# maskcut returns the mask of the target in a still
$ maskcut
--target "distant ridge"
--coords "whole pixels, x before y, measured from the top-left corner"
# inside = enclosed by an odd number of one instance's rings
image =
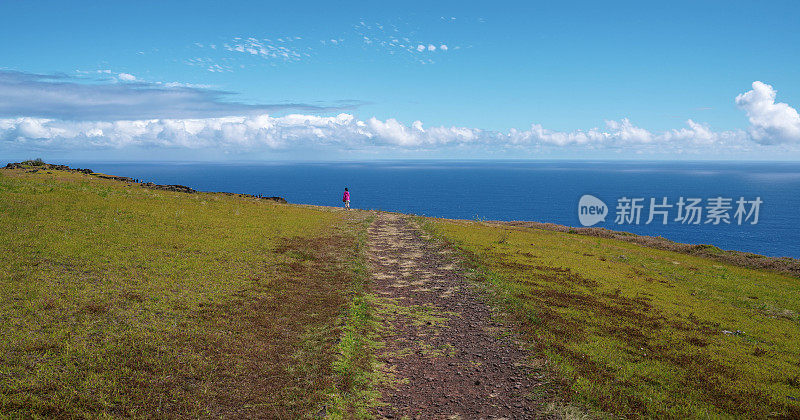
[[[676,242],[660,237],[640,235],[622,231],[618,231],[597,227],[572,227],[550,223],[545,223],[526,221],[485,221],[487,223],[519,228],[533,228],[620,240],[655,249],[678,252],[685,254],[699,256],[747,268],[767,269],[800,278],[800,259],[789,257],[771,257],[753,253],[733,250],[724,250],[710,244],[688,244]]]
[[[169,185],[157,184],[150,182],[141,182],[140,180],[127,177],[110,175],[94,172],[93,170],[84,168],[71,168],[66,165],[51,164],[43,162],[41,159],[12,163],[8,163],[3,169],[25,169],[29,172],[37,172],[41,170],[57,170],[84,173],[100,178],[138,184],[145,188],[186,193],[193,193],[204,192],[195,190],[187,186],[173,184]],[[265,196],[239,193],[221,192],[214,192],[220,194],[273,201],[280,203],[288,203],[283,197],[277,196]]]

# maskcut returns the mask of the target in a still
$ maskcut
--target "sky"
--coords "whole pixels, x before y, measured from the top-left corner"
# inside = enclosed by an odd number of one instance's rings
[[[0,1],[0,155],[12,159],[30,158],[116,160],[350,160],[421,158],[510,159],[799,160],[800,152],[800,2],[781,1],[561,2],[259,2],[181,1],[93,2]]]

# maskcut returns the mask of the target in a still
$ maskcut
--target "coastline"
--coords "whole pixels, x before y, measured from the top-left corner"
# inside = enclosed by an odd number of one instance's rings
[[[275,413],[364,413],[366,419],[383,400],[391,405],[378,411],[398,417],[413,406],[426,413],[491,411],[485,401],[502,401],[503,413],[561,413],[552,403],[597,413],[690,418],[705,415],[766,417],[771,413],[796,414],[797,298],[799,284],[795,275],[735,266],[749,261],[718,262],[726,253],[714,247],[685,245],[603,229],[578,229],[554,224],[435,218],[375,210],[344,211],[341,206],[292,205],[188,188],[160,190],[121,177],[62,167],[43,170],[23,165],[0,173],[6,227],[2,243],[8,244],[0,273],[8,278],[1,317],[18,320],[4,331],[13,350],[2,367],[13,374],[3,392],[12,403],[1,407],[18,414],[43,413],[90,417],[110,413],[171,413],[178,417],[198,417],[202,412],[256,417],[263,406],[275,407]],[[522,357],[537,361],[532,382],[514,365]],[[437,388],[480,397],[463,400],[437,396]],[[520,339],[508,345],[492,339],[503,328]],[[380,386],[387,365],[399,392]],[[32,378],[26,362],[42,359],[43,373]],[[537,389],[536,399],[520,401],[513,396],[522,389]],[[71,360],[107,360],[103,365],[71,365]],[[101,388],[84,380],[95,373],[103,376]],[[166,407],[159,395],[178,395]],[[81,397],[55,406],[65,395]],[[487,358],[487,348],[501,359]]]
[[[521,229],[541,229],[581,235],[615,239],[655,249],[670,251],[707,258],[746,268],[764,269],[800,278],[800,259],[791,257],[773,257],[750,252],[735,250],[726,250],[710,244],[693,244],[677,242],[658,236],[643,235],[597,227],[574,227],[553,223],[518,220],[514,221],[488,221],[479,221],[484,224],[511,227]],[[68,166],[28,160],[21,162],[9,163],[2,169],[23,169],[32,172],[43,170],[61,170],[82,173],[100,178],[140,185],[145,188],[186,193],[211,193],[265,200],[288,204],[287,200],[279,196],[266,196],[232,192],[217,192],[199,191],[187,186],[176,184],[157,184],[150,182],[142,182],[138,179],[101,173],[85,168],[72,168]],[[465,222],[475,222],[467,219],[455,219],[425,216],[432,219]],[[314,207],[326,207],[337,208],[332,206],[314,205]]]
[[[26,169],[30,172],[34,173],[43,170],[61,170],[82,173],[104,179],[119,181],[134,184],[138,184],[145,188],[168,191],[188,193],[212,193],[206,191],[199,191],[187,186],[175,184],[158,184],[151,182],[141,182],[140,180],[128,177],[112,175],[96,172],[87,168],[71,168],[66,165],[60,165],[34,161],[23,161],[25,162],[8,163],[3,169]],[[288,203],[283,197],[275,196],[265,196],[242,193],[224,192],[213,192],[213,193],[227,195],[266,200],[282,203]]]

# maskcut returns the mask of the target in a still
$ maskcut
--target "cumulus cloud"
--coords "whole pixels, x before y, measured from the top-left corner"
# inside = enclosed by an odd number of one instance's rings
[[[264,114],[247,117],[206,118],[202,119],[165,119],[80,122],[27,117],[10,119],[0,119],[0,140],[13,143],[22,143],[35,146],[88,147],[108,147],[145,146],[198,148],[212,147],[242,151],[246,149],[279,149],[294,146],[318,147],[328,145],[349,148],[359,148],[373,146],[394,146],[404,148],[425,147],[477,139],[478,130],[452,127],[437,127],[426,131],[419,120],[408,127],[391,118],[384,121],[373,118],[362,121],[349,114],[342,113],[332,117],[297,114],[275,117]]]
[[[374,149],[432,150],[447,147],[466,147],[489,148],[494,150],[513,148],[528,150],[544,147],[564,147],[620,149],[633,146],[651,145],[656,148],[680,148],[722,140],[724,136],[716,135],[709,138],[705,127],[689,121],[689,128],[660,134],[655,134],[634,125],[629,120],[607,121],[605,129],[578,130],[569,132],[553,131],[534,123],[528,130],[490,131],[467,127],[443,126],[425,127],[420,120],[407,125],[391,118],[384,120],[373,118],[361,121],[347,112],[334,116],[324,116],[297,114],[275,117],[265,114],[246,117],[228,117],[222,118],[127,120],[108,122],[80,122],[35,118],[0,119],[0,141],[13,145],[25,145],[33,147],[61,147],[70,149],[92,147],[119,148],[129,146],[201,149],[212,148],[233,152],[298,148]]]
[[[739,95],[735,99],[736,104],[745,111],[751,124],[748,132],[754,141],[764,144],[771,144],[787,142],[800,142],[800,116],[796,110],[785,103],[775,103],[777,91],[772,86],[755,80],[752,84],[752,90]]]
[[[0,70],[0,117],[34,117],[71,120],[132,120],[162,118],[200,118],[257,114],[287,110],[296,110],[310,112],[326,112],[350,109],[357,106],[358,102],[338,103],[332,106],[321,106],[298,103],[274,104],[246,104],[225,100],[234,95],[228,92],[176,84],[149,83],[134,79],[125,83],[88,83],[62,75],[43,75]],[[123,73],[117,76],[123,80]]]
[[[748,130],[715,131],[706,124],[688,120],[685,126],[661,132],[653,132],[638,126],[626,118],[606,121],[604,126],[585,130],[557,131],[535,124],[523,130],[494,131],[468,127],[444,126],[426,126],[419,119],[407,125],[391,117],[383,120],[376,118],[360,119],[349,113],[327,116],[300,113],[274,117],[264,110],[256,112],[254,107],[219,102],[215,97],[201,97],[198,101],[216,112],[238,110],[243,114],[232,116],[205,115],[201,117],[169,116],[130,118],[64,118],[63,112],[55,116],[29,115],[3,115],[5,85],[0,72],[0,148],[39,148],[72,150],[134,147],[159,148],[212,149],[235,153],[281,149],[388,150],[422,151],[458,148],[466,150],[509,151],[516,150],[522,153],[545,149],[665,153],[747,151],[770,144],[797,140],[797,112],[786,104],[776,104],[774,90],[761,82],[753,83],[753,90],[738,96],[735,102],[745,110],[752,124]],[[170,107],[159,102],[162,94],[171,93],[179,96],[188,90],[144,85],[143,89],[161,92],[140,103],[157,107],[159,114],[169,113]],[[14,76],[37,83],[56,84],[56,81],[40,81],[44,76]],[[81,85],[80,89],[99,89],[104,93],[107,85]],[[114,84],[115,89],[137,87],[138,83]],[[32,101],[53,106],[54,102],[46,98]],[[72,109],[93,110],[82,105],[71,103]],[[206,92],[199,89],[187,89],[195,95]],[[58,83],[74,87],[75,83],[62,80]],[[139,107],[136,95],[128,102]],[[75,92],[88,96],[91,90]]]
[[[699,123],[698,123],[690,119],[687,122],[688,128],[673,129],[663,134],[662,136],[664,140],[680,142],[684,141],[689,142],[693,142],[699,144],[710,144],[720,140],[723,136],[719,133],[713,132],[708,125]],[[737,135],[741,135],[741,132],[737,132]]]

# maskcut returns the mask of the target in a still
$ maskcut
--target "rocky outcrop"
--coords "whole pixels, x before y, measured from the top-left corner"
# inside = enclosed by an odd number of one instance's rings
[[[264,196],[258,198],[265,200],[275,201],[279,203],[285,204],[288,202],[284,198],[277,196],[262,197]]]
[[[50,164],[39,161],[23,161],[25,162],[9,163],[5,166],[5,169],[32,169],[37,171],[40,170],[57,170],[77,172],[88,174],[94,173],[91,169],[75,168],[71,168],[66,165],[60,165]]]
[[[94,176],[104,179],[107,179],[120,181],[132,183],[138,183],[137,181],[132,178],[119,176],[108,175],[104,174],[94,173]]]
[[[252,198],[256,199],[274,201],[280,203],[288,203],[284,198],[277,196],[266,196],[247,194],[235,193],[223,192],[219,194],[222,194],[232,196],[236,196],[244,198]]]
[[[177,185],[165,185],[155,184],[151,182],[141,183],[142,187],[153,189],[169,191],[188,193],[196,193],[199,192],[187,186]]]

